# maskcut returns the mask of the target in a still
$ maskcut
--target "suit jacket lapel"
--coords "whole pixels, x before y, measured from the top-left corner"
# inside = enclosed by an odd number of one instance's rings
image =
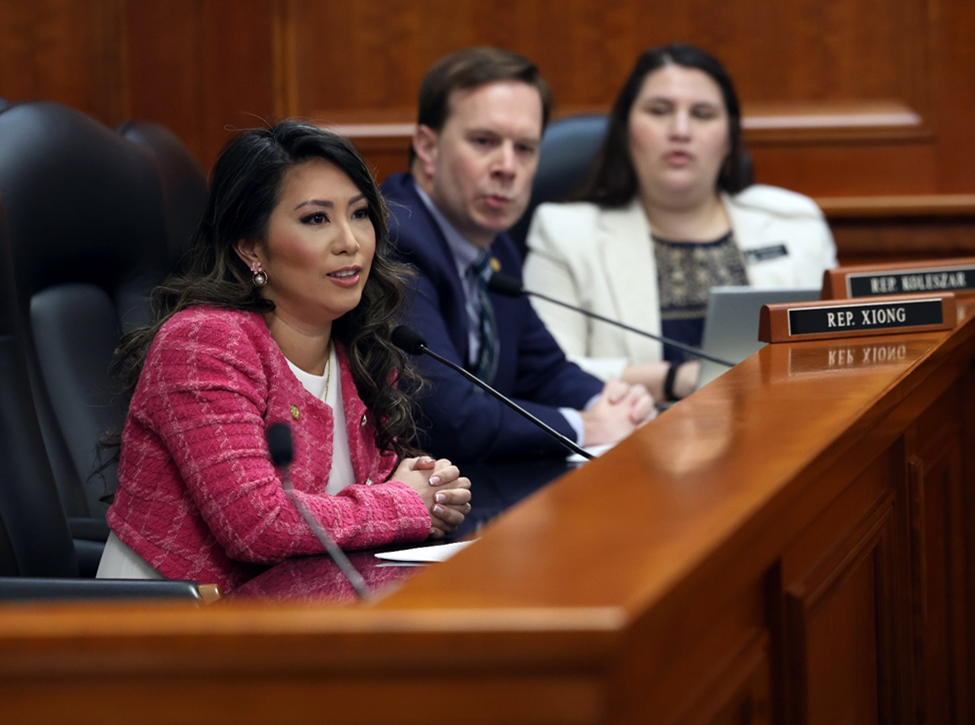
[[[656,266],[646,217],[638,201],[633,201],[626,208],[603,210],[598,219],[597,228],[599,253],[603,258],[603,268],[608,275],[607,284],[616,314],[615,319],[633,327],[659,333],[659,303]],[[628,356],[632,358],[644,358],[659,355],[658,344],[635,334],[621,331]]]
[[[433,281],[441,298],[448,296],[450,301],[441,300],[441,312],[448,323],[448,331],[455,347],[460,354],[462,363],[466,366],[469,353],[469,346],[466,303],[466,299],[461,280],[457,273],[453,255],[441,229],[417,192],[412,178],[407,174],[401,178],[401,192],[413,217],[413,236],[418,240],[429,239],[434,263],[440,270],[441,278]],[[449,294],[444,292],[443,282],[449,289]],[[451,310],[444,309],[445,304],[451,304]],[[409,262],[408,255],[404,258]]]

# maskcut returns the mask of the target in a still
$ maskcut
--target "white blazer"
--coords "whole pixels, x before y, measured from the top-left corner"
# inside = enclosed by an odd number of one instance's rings
[[[592,203],[541,204],[535,212],[527,240],[529,252],[524,269],[525,287],[640,329],[661,333],[657,272],[648,221],[640,203],[635,200],[623,209],[604,209]],[[736,243],[745,253],[747,277],[751,286],[820,286],[824,270],[837,265],[835,244],[820,208],[808,197],[776,187],[755,184],[735,196],[722,195]],[[654,362],[662,359],[662,344],[541,300],[532,299],[533,306],[568,356],[585,370],[605,380],[619,377],[629,362]]]

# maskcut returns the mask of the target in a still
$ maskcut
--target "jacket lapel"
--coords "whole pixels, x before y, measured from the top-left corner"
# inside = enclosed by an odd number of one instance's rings
[[[469,357],[469,347],[466,299],[461,280],[457,273],[454,258],[443,232],[417,192],[415,183],[410,175],[404,173],[398,180],[400,198],[405,200],[408,211],[397,210],[411,215],[412,237],[423,241],[432,257],[428,268],[431,273],[435,271],[439,275],[432,280],[439,294],[441,313],[447,321],[448,333],[454,346],[458,350],[465,365]],[[408,254],[402,257],[408,264],[411,260]]]
[[[633,327],[659,334],[659,302],[657,284],[657,274],[648,225],[645,215],[637,200],[623,208],[605,210],[598,216],[596,244],[604,262],[602,266],[608,277],[606,286],[611,296],[616,320]],[[621,332],[628,356],[633,359],[659,356],[658,343],[632,333]]]
[[[786,244],[786,230],[776,216],[763,210],[759,211],[739,203],[734,197],[724,194],[722,198],[729,217],[735,241],[740,250],[758,249],[771,245]],[[793,285],[793,272],[795,261],[787,256],[778,259],[749,264],[746,257],[745,269],[749,284],[753,286],[786,286]]]

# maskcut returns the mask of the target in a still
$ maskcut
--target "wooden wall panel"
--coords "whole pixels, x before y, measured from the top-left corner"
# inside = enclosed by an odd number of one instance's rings
[[[910,195],[930,193],[937,185],[936,161],[931,144],[908,143],[904,144],[841,144],[804,147],[786,146],[752,149],[756,180],[797,190],[811,196],[848,196],[893,194]]]
[[[679,39],[701,44],[723,59],[736,81],[747,111],[750,102],[900,101],[919,110],[926,109],[928,64],[925,32],[927,0],[849,0],[824,6],[817,0],[771,5],[763,0],[741,0],[735,3],[695,0],[675,5],[624,0],[609,5],[591,0],[538,0],[528,3],[511,0],[363,0],[359,2],[290,0],[281,7],[299,20],[289,41],[298,60],[294,113],[326,112],[339,109],[413,108],[417,86],[428,66],[443,54],[469,44],[494,44],[520,52],[535,60],[550,83],[559,104],[567,108],[608,107],[639,53],[648,47]],[[344,28],[356,28],[339,43],[326,41]]]
[[[174,0],[170,2],[127,0],[127,13],[131,100],[127,116],[158,121],[174,130],[207,168],[234,130],[262,125],[273,117],[274,44],[272,6],[265,0]]]
[[[781,619],[772,619],[781,658],[781,720],[788,723],[875,722],[889,723],[905,721],[891,715],[911,707],[909,688],[898,686],[911,681],[902,674],[910,671],[910,636],[909,619],[897,614],[907,606],[894,592],[904,590],[910,583],[897,563],[898,531],[906,528],[906,518],[894,503],[903,493],[902,448],[897,444],[869,464],[794,540],[781,559]],[[845,718],[836,719],[839,710],[847,710]]]
[[[792,646],[791,672],[801,673],[798,679],[805,686],[795,693],[790,721],[827,724],[844,721],[860,723],[887,723],[896,722],[895,673],[905,662],[896,660],[895,627],[895,607],[892,593],[893,561],[893,509],[884,507],[867,524],[866,530],[843,547],[829,566],[810,573],[786,592],[787,627]]]
[[[200,126],[200,112],[206,91],[200,71],[203,34],[202,5],[192,0],[173,0],[170,4],[136,3],[130,6],[127,18],[128,34],[128,66],[132,84],[128,113],[142,118],[151,119],[175,130],[187,146],[200,158],[207,153]]]
[[[960,620],[967,625],[955,644],[955,649],[962,649],[961,658],[968,668],[961,681],[966,683],[964,706],[958,716],[971,719],[972,697],[975,692],[975,627],[969,623],[975,622],[975,577],[972,573],[975,562],[975,529],[970,522],[975,521],[975,487],[971,483],[975,478],[975,456],[970,454],[975,448],[975,416],[967,414],[963,417],[960,439],[960,447],[964,454],[961,462],[963,481],[958,497],[960,501],[960,515],[963,522],[960,532],[964,546],[963,553],[967,573],[953,593],[961,598]],[[975,375],[971,371],[963,377],[956,389],[959,407],[965,411],[975,410]]]
[[[971,191],[975,186],[975,146],[972,142],[972,128],[975,121],[975,83],[972,78],[975,67],[975,4],[969,0],[942,0],[931,9],[935,17],[934,26],[941,32],[931,40],[935,62],[932,74],[928,80],[934,90],[935,103],[934,116],[938,122],[937,129],[939,136],[937,159],[941,178],[940,191]]]
[[[830,224],[838,249],[840,263],[846,265],[924,259],[933,257],[975,257],[975,214],[956,218],[914,218],[906,214],[894,218],[831,219]]]
[[[131,116],[157,121],[173,129],[207,167],[232,131],[291,114],[337,124],[411,123],[418,84],[429,65],[444,53],[471,44],[496,44],[525,54],[537,61],[557,97],[557,113],[607,109],[639,51],[677,38],[698,43],[722,58],[735,78],[742,99],[747,135],[759,180],[819,197],[975,194],[975,145],[969,141],[975,117],[975,86],[969,77],[975,64],[975,4],[968,0],[798,0],[792,2],[693,0],[677,4],[643,0],[367,0],[35,0],[0,0],[0,99],[50,98],[73,106],[112,126]],[[380,177],[405,167],[408,132],[398,130],[358,137]]]
[[[119,118],[124,111],[126,91],[125,70],[123,0],[0,0],[0,97],[7,100],[46,99],[61,101],[101,120]]]
[[[911,516],[911,542],[913,610],[920,629],[915,635],[914,656],[920,689],[916,696],[919,719],[928,722],[968,722],[967,673],[964,648],[965,612],[958,605],[964,599],[955,589],[964,579],[964,555],[963,532],[965,527],[961,501],[963,487],[962,458],[958,422],[964,419],[957,387],[942,397],[915,425],[915,453],[908,460],[909,503]]]
[[[285,111],[336,124],[411,121],[416,90],[426,68],[444,53],[471,43],[498,44],[535,58],[556,94],[557,114],[607,109],[640,50],[678,38],[698,43],[723,58],[738,85],[759,181],[785,186],[813,196],[905,195],[972,191],[975,187],[975,152],[956,145],[948,168],[940,137],[957,135],[960,118],[934,76],[946,76],[952,86],[969,50],[946,49],[947,41],[964,47],[971,28],[971,11],[962,9],[963,0],[852,0],[824,5],[813,0],[771,6],[762,0],[744,0],[732,4],[695,0],[675,6],[623,0],[608,7],[592,0],[523,3],[495,0],[388,2],[368,0],[354,4],[292,0],[284,4],[293,28],[286,44],[297,66]],[[388,149],[407,146],[406,134],[377,142],[374,134],[366,137],[367,154],[381,148],[373,160],[381,175],[405,167],[405,154],[391,156]],[[320,42],[319,28],[332,26],[365,28],[339,47]],[[968,119],[975,120],[975,108],[964,107]],[[866,122],[867,113],[880,120]]]

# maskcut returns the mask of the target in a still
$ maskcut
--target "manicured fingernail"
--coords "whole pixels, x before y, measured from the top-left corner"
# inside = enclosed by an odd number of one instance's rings
[[[438,505],[434,505],[433,512],[438,516],[442,515],[444,511],[442,507]]]
[[[432,476],[429,480],[430,485],[436,485],[440,483],[442,479],[438,476]]]
[[[446,499],[446,495],[443,493],[438,493],[435,497],[435,501],[438,503],[443,503]]]

